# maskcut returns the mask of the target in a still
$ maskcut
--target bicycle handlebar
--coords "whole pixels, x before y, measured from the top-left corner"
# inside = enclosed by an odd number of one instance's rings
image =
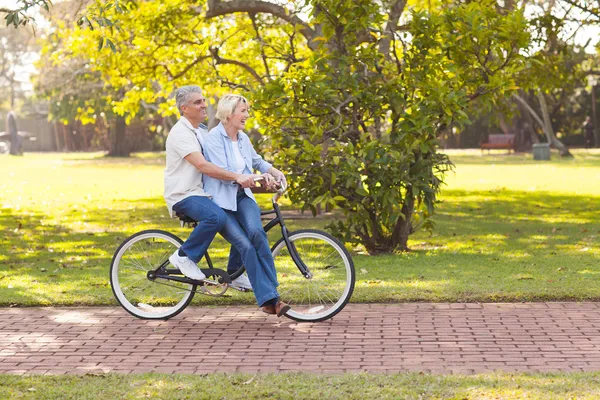
[[[272,201],[276,203],[283,194],[287,189],[288,186],[286,182],[275,182],[279,184],[279,188],[274,195]],[[265,178],[261,176],[258,176],[254,178],[255,183],[256,182],[265,180]]]

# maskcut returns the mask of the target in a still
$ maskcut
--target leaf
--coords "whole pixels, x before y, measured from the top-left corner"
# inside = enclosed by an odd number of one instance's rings
[[[8,13],[5,18],[6,20],[6,26],[13,24],[14,16],[16,14],[12,13]]]
[[[369,194],[362,185],[356,189],[356,193],[362,196],[368,196]]]
[[[109,46],[114,54],[115,52],[116,54],[116,48],[114,44],[111,40],[107,38],[106,41],[106,42]]]
[[[103,47],[104,41],[104,37],[102,37],[99,39],[98,46],[97,50],[100,51]]]

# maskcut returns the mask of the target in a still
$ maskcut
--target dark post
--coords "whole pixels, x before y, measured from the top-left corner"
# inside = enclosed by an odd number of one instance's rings
[[[11,140],[10,149],[10,155],[22,155],[22,138],[18,134],[16,115],[14,111],[10,111],[7,115],[7,131],[10,135],[10,142]]]
[[[596,91],[599,86],[600,85],[596,85],[592,86],[592,121],[594,129],[595,135],[595,147],[598,148],[600,147],[600,127],[598,122],[597,105]]]

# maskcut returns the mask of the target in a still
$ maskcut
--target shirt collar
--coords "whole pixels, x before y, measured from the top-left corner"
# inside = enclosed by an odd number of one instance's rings
[[[180,118],[180,121],[189,129],[195,132],[197,132],[201,129],[204,130],[208,130],[207,126],[201,123],[200,123],[198,128],[194,128],[187,118],[182,115]]]
[[[225,128],[221,121],[214,129],[215,129],[223,136],[230,139],[225,129]],[[239,134],[239,131],[238,133],[238,141],[242,140],[242,135]]]
[[[183,116],[183,114],[180,118],[180,121],[188,128],[194,131],[196,130],[186,117]]]

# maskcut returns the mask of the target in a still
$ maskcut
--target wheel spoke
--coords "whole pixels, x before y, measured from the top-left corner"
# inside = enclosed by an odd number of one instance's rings
[[[143,231],[129,238],[119,247],[111,265],[111,283],[115,294],[120,304],[130,313],[141,318],[162,319],[168,318],[178,313],[189,304],[194,294],[191,289],[194,285],[173,281],[167,282],[162,279],[150,280],[146,272],[158,269],[180,245],[179,239],[170,233],[162,231]]]
[[[301,321],[320,321],[331,317],[341,310],[345,305],[352,293],[354,282],[354,268],[350,257],[342,245],[330,236],[320,231],[305,230],[291,233],[289,237],[298,253],[301,260],[311,271],[312,275],[311,279],[306,279],[301,275],[290,254],[284,241],[280,241],[274,250],[275,263],[278,273],[282,275],[281,284],[279,288],[282,300],[289,303],[292,307],[288,317]]]

